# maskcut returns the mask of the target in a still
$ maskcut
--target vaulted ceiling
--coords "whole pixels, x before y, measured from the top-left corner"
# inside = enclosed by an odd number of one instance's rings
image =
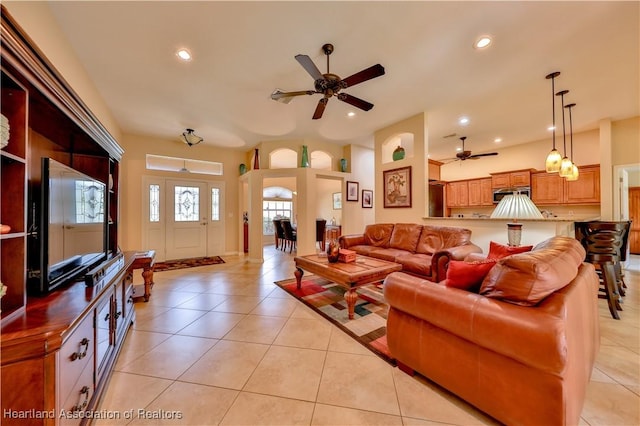
[[[364,1],[344,2],[90,1],[49,1],[49,8],[124,132],[175,140],[189,126],[209,145],[247,149],[264,140],[307,139],[372,146],[374,131],[426,111],[431,159],[453,157],[461,136],[467,136],[466,148],[478,153],[509,145],[548,138],[551,121],[551,85],[544,75],[560,70],[555,89],[570,89],[564,103],[575,102],[573,117],[574,131],[594,129],[602,118],[617,120],[640,115],[640,15],[638,2],[455,2],[368,2]],[[376,105],[368,113],[332,97],[321,120],[311,120],[320,95],[295,97],[288,105],[269,99],[275,89],[288,91],[313,90],[313,79],[293,57],[298,54],[308,55],[322,72],[326,72],[326,60],[321,48],[326,42],[334,45],[330,71],[343,78],[379,62],[387,73],[344,91]],[[475,49],[473,43],[481,35],[491,35],[493,42],[487,49]],[[176,58],[178,48],[189,48],[193,60],[183,63]],[[467,126],[457,123],[461,116],[470,118]]]

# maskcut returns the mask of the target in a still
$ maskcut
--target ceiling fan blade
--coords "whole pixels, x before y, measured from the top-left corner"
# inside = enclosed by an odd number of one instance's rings
[[[316,119],[320,119],[322,116],[329,98],[323,97],[325,98],[320,99],[315,110],[314,114],[312,118],[315,120]]]
[[[343,93],[341,93],[336,97],[340,100],[350,104],[365,111],[371,110],[374,106],[373,104],[351,95]]]
[[[279,90],[277,90],[271,94],[271,99],[274,100],[278,100],[284,98],[303,95],[312,95],[316,93],[316,92],[311,90],[303,91],[283,92]]]
[[[314,80],[323,79],[323,75],[308,55],[297,54],[295,58],[307,72],[311,75]]]
[[[377,64],[370,67],[352,75],[342,80],[343,83],[346,84],[346,87],[351,87],[358,84],[363,82],[380,76],[385,74],[385,70],[383,66],[379,64]]]
[[[494,156],[499,154],[496,152],[491,152],[493,153],[476,154],[472,155],[466,158],[475,159],[476,159],[480,157],[490,156]]]

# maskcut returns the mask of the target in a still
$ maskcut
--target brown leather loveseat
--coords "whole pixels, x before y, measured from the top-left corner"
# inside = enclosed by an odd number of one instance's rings
[[[485,278],[478,294],[397,272],[389,275],[384,284],[384,296],[390,307],[387,322],[387,338],[390,352],[404,371],[417,371],[503,423],[510,425],[578,425],[588,383],[599,346],[598,297],[598,278],[593,266],[582,262],[586,253],[578,241],[568,237],[554,237],[534,247],[530,252],[508,256],[497,261]]]
[[[445,278],[446,266],[450,259],[462,260],[471,253],[482,253],[482,249],[470,241],[471,233],[469,229],[454,227],[419,225],[412,223],[402,223],[392,224],[374,224],[366,226],[363,234],[342,235],[339,240],[341,248],[350,249],[362,255],[400,263],[403,267],[403,271],[435,282]]]

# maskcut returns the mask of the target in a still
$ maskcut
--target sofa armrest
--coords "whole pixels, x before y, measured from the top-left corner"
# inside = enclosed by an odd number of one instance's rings
[[[346,249],[353,246],[365,244],[364,234],[352,234],[350,235],[343,235],[339,237],[339,241],[340,247]]]
[[[464,260],[469,256],[482,253],[482,249],[478,246],[472,243],[468,243],[461,246],[453,247],[439,251],[433,254],[431,262],[431,267],[432,281],[437,282],[443,281],[446,277],[446,273],[448,266],[450,260]]]

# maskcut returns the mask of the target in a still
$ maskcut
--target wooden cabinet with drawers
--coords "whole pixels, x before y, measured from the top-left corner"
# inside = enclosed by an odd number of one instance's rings
[[[600,204],[600,169],[598,165],[579,166],[579,178],[575,181],[568,181],[557,173],[536,172],[531,174],[531,192],[534,203],[538,205],[570,204],[575,205]]]
[[[522,187],[526,187],[530,186],[531,182],[531,178],[530,177],[533,170],[531,169],[526,169],[524,170],[520,170],[501,173],[491,173],[492,188],[496,189],[511,188]]]

